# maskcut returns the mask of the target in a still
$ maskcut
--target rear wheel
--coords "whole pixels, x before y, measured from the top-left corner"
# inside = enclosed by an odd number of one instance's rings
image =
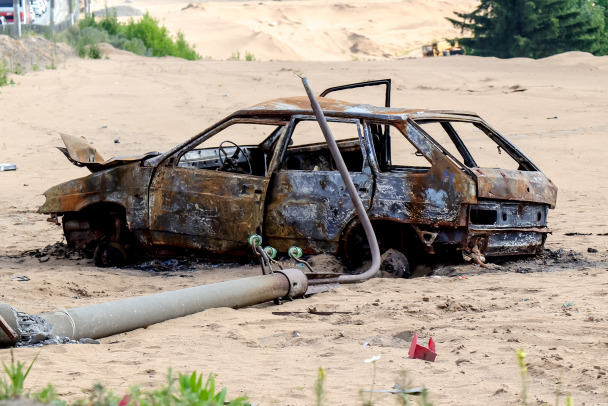
[[[405,255],[401,252],[395,249],[389,249],[381,256],[381,260],[380,271],[383,277],[408,278],[411,274],[409,263]]]
[[[410,277],[415,266],[419,264],[424,251],[414,230],[407,225],[386,221],[373,221],[372,225],[378,242],[381,255],[381,270],[385,276],[393,275],[406,278]],[[358,267],[366,260],[371,257],[369,245],[362,226],[360,224],[346,234],[346,242],[343,246],[346,260],[350,268]]]

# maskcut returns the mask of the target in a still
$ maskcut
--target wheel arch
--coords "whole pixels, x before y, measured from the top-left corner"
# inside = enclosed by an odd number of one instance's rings
[[[123,205],[115,202],[106,202],[102,201],[89,204],[76,211],[63,212],[63,229],[68,245],[80,250],[93,249],[92,245],[96,245],[102,239],[119,242],[123,240],[128,232],[127,211]]]
[[[386,251],[391,248],[403,252],[409,260],[417,258],[425,251],[422,243],[414,225],[407,222],[384,218],[372,218],[370,220],[378,241],[381,253]],[[358,262],[368,255],[369,248],[363,227],[361,223],[358,219],[353,219],[343,230],[340,241],[340,255],[350,262]]]

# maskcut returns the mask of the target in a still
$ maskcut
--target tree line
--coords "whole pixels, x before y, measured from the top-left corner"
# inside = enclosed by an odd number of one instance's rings
[[[458,38],[459,43],[469,55],[492,56],[503,58],[522,57],[541,58],[568,51],[580,51],[589,52],[595,55],[608,55],[608,0],[481,0],[479,6],[471,12],[455,12],[456,18],[447,18],[455,27],[460,28],[464,38]]]

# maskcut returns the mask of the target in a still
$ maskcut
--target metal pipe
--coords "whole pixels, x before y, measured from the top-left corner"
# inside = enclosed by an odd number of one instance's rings
[[[338,147],[332,134],[323,112],[313,93],[308,81],[305,77],[301,77],[301,79],[311,103],[312,108],[329,147],[330,151],[339,171],[365,232],[371,250],[372,262],[369,269],[361,274],[351,275],[342,275],[328,279],[313,279],[309,280],[309,284],[343,283],[355,283],[364,281],[369,279],[376,275],[380,267],[380,252],[376,237],[366,211],[356,189],[341,155]]]
[[[211,308],[223,307],[240,308],[280,298],[296,298],[304,295],[307,289],[307,279],[304,273],[296,269],[286,269],[271,274],[194,287],[173,291],[103,303],[77,308],[34,315],[52,326],[50,333],[50,337],[67,337],[73,340],[85,338],[101,338],[147,326],[171,319],[196,313]],[[8,306],[0,304],[0,314],[14,330],[20,330],[14,310],[12,315],[7,310]],[[10,340],[4,332],[0,330],[0,344],[16,344],[15,339]]]

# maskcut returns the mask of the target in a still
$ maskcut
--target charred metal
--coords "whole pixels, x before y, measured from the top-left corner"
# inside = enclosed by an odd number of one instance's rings
[[[332,253],[356,263],[366,255],[366,240],[347,190],[318,126],[308,97],[295,97],[272,100],[235,113],[165,153],[152,152],[134,157],[105,159],[83,138],[62,135],[66,148],[60,148],[72,163],[88,168],[92,174],[47,189],[45,202],[38,212],[50,214],[53,222],[62,216],[63,231],[70,246],[91,252],[100,267],[127,262],[135,251],[146,250],[156,253],[174,249],[204,254],[249,255],[247,236],[256,233],[281,253],[297,244],[306,254]],[[378,107],[322,97],[317,98],[337,141],[340,152],[377,235],[382,253],[390,249],[403,253],[410,262],[422,261],[424,256],[459,250],[467,257],[534,254],[542,250],[548,233],[547,214],[556,204],[557,187],[515,146],[474,113],[390,108],[390,79],[376,82],[350,85],[346,88],[380,84],[387,87],[386,106]],[[497,162],[507,162],[511,167],[501,167],[486,158],[496,155]]]

